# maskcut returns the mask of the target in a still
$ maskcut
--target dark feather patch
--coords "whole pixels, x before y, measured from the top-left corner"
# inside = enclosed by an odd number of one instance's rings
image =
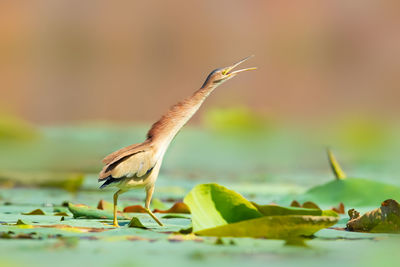
[[[152,167],[151,168],[147,170],[146,175],[147,175],[153,170],[154,166]]]
[[[121,180],[123,178],[117,178],[119,179],[113,178],[111,175],[109,176],[105,179],[105,181],[100,187],[100,189],[102,189],[111,184],[115,182],[117,182]]]

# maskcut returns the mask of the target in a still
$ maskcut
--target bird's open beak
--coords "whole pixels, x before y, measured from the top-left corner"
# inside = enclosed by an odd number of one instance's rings
[[[225,69],[222,73],[222,74],[230,76],[232,75],[236,75],[238,73],[246,71],[258,69],[255,67],[247,68],[234,71],[232,71],[233,69],[242,63],[246,61],[252,57],[254,56],[252,55],[243,59],[231,66],[226,68]]]

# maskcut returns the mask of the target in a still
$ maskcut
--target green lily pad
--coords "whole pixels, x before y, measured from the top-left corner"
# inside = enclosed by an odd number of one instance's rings
[[[358,178],[348,178],[344,180],[337,180],[326,183],[326,184],[315,187],[309,190],[304,194],[296,197],[297,200],[302,201],[313,201],[333,205],[337,204],[338,202],[342,202],[347,206],[375,206],[380,204],[382,200],[387,198],[400,199],[400,187],[366,179]]]
[[[74,218],[78,218],[97,219],[113,219],[113,213],[109,211],[97,209],[82,205],[76,205],[69,203],[68,204],[68,208],[71,213],[72,213]],[[128,217],[119,213],[117,217],[119,219],[128,219]]]
[[[222,236],[241,237],[259,237],[281,239],[312,235],[319,230],[333,225],[337,223],[339,218],[335,212],[331,211],[323,211],[316,209],[292,208],[287,208],[271,205],[259,205],[251,203],[241,195],[222,186],[215,184],[204,184],[196,186],[185,198],[184,201],[189,207],[192,213],[193,232],[199,235],[213,236],[224,237]]]
[[[376,206],[380,204],[383,199],[393,198],[394,199],[400,199],[400,187],[366,179],[360,178],[347,178],[332,153],[328,149],[328,154],[331,166],[336,178],[337,179],[322,185],[312,188],[300,196],[296,196],[296,200],[301,201],[312,201],[331,205],[335,205],[340,202],[344,203],[347,206],[356,206],[360,207],[365,206]]]
[[[31,187],[50,188],[60,188],[73,193],[78,191],[83,183],[84,179],[84,175],[79,173],[72,173],[50,172],[38,172],[4,171],[0,171],[0,184],[6,184],[10,183],[15,186]]]
[[[195,232],[214,227],[250,219],[258,218],[263,216],[252,203],[239,194],[235,192],[217,184],[202,184],[194,187],[184,199],[184,203],[188,205],[192,214],[193,230]]]
[[[310,236],[321,229],[329,227],[337,223],[338,219],[335,217],[326,216],[292,215],[285,215],[283,216],[267,216],[255,219],[248,220],[207,229],[195,232],[199,235],[225,237],[223,236],[236,237],[248,237],[259,238],[282,239],[287,239],[302,236]]]

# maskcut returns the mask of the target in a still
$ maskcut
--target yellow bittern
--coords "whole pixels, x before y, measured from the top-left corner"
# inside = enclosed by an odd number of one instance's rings
[[[155,185],[157,179],[164,155],[170,143],[179,131],[196,112],[204,101],[215,88],[242,72],[255,69],[256,68],[248,68],[234,71],[233,69],[248,59],[248,57],[228,67],[216,69],[209,74],[201,88],[196,91],[192,96],[173,106],[156,122],[152,126],[147,134],[147,138],[143,143],[135,144],[126,147],[112,153],[103,159],[104,167],[100,173],[98,181],[103,183],[100,188],[108,186],[114,186],[120,189],[114,195],[113,199],[114,201],[113,225],[118,228],[117,213],[117,201],[119,195],[133,188],[144,188],[146,191],[145,208],[148,214],[161,226],[163,225],[159,219],[151,212],[149,208]]]

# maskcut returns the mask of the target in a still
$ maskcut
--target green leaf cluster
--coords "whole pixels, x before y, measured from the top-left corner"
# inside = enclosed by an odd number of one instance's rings
[[[185,198],[184,201],[190,208],[192,214],[193,232],[199,235],[211,236],[252,237],[258,237],[278,239],[282,239],[295,238],[301,236],[309,236],[321,229],[329,227],[338,222],[338,217],[336,213],[332,211],[323,211],[315,209],[293,208],[288,208],[271,205],[259,205],[252,203],[236,192],[235,192],[217,184],[201,184],[193,188]]]

